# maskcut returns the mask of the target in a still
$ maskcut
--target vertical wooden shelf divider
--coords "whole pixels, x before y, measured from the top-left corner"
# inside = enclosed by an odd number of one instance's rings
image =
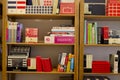
[[[6,70],[7,72],[6,67],[6,61],[7,63],[6,58],[7,54],[6,56],[7,51],[6,48],[7,50],[6,41],[6,34],[7,20],[7,7],[6,0],[2,0],[3,2],[2,1],[3,5],[2,18],[2,80],[9,80],[7,79],[7,75]]]
[[[84,0],[80,0],[80,10],[79,8],[80,14],[79,13],[80,17],[79,23],[80,25],[80,31],[79,29],[80,33],[80,39],[79,40],[80,44],[80,48],[79,51],[80,49],[79,58],[79,80],[83,80],[83,75],[84,77],[83,73],[84,75],[83,63],[84,59],[83,61],[84,49]]]
[[[74,80],[78,80],[78,61],[79,55],[78,57],[79,53],[79,0],[75,0],[75,5],[76,3],[75,10],[75,21],[74,19],[75,27],[75,37],[76,35],[75,40],[75,46],[74,50],[75,56],[75,69]]]

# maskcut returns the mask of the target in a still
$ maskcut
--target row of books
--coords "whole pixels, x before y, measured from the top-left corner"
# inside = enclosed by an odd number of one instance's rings
[[[21,42],[22,40],[22,36],[23,24],[18,22],[14,22],[8,21],[8,26],[6,30],[6,34],[7,42]]]
[[[74,54],[70,53],[61,53],[59,54],[58,63],[58,72],[73,72],[74,70],[74,57],[75,59]]]
[[[109,26],[105,26],[99,27],[97,22],[89,22],[86,20],[85,19],[84,30],[84,44],[120,44],[119,41],[120,43],[120,30],[114,29],[110,29]]]
[[[84,57],[84,72],[88,72],[99,73],[110,73],[111,72],[116,73],[120,73],[120,64],[119,66],[120,62],[120,51],[118,50],[116,54],[109,54],[109,60],[107,61],[97,61],[93,60],[93,55],[91,54],[85,54]]]
[[[51,58],[43,58],[39,56],[35,57],[37,58],[28,58],[27,61],[28,70],[31,71],[32,70],[42,72],[42,71],[45,72],[51,72],[53,70],[52,65]]]
[[[75,1],[73,0],[8,0],[8,14],[58,14],[56,13],[65,14],[74,14],[75,12]]]
[[[84,79],[82,80],[110,80],[110,78],[106,76],[84,76]]]
[[[107,61],[101,61],[93,60],[93,55],[91,54],[85,54],[84,57],[84,72],[88,72],[97,73],[110,73],[110,63]]]

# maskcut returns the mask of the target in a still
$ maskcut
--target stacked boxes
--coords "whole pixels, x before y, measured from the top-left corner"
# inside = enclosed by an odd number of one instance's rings
[[[106,15],[109,16],[120,16],[120,1],[118,0],[108,0],[106,8]]]
[[[26,0],[8,0],[8,14],[25,14]]]

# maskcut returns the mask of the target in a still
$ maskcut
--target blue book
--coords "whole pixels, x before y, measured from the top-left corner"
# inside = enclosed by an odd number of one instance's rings
[[[74,70],[74,59],[73,54],[70,62],[70,72],[73,72]]]

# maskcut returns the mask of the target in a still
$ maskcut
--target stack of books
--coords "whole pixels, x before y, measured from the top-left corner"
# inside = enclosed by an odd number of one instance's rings
[[[51,32],[49,36],[45,36],[44,38],[44,42],[47,43],[64,43],[69,44],[67,43],[72,44],[74,43],[74,38],[75,32],[74,34],[75,30],[74,27],[53,27],[51,30]]]

